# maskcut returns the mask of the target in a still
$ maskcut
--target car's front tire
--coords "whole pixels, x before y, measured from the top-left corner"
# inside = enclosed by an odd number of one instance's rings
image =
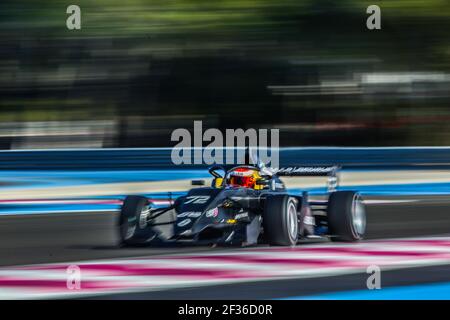
[[[295,245],[298,240],[298,220],[297,199],[285,195],[273,195],[266,198],[263,214],[263,226],[264,236],[266,240],[270,245],[291,246]]]
[[[333,241],[345,241],[347,242],[361,240],[365,234],[366,228],[366,217],[365,206],[358,192],[350,191],[338,191],[331,193],[328,202],[328,207],[327,211],[329,232]]]
[[[147,225],[147,219],[151,206],[147,198],[142,196],[127,196],[124,201],[120,213],[118,227],[120,240],[122,245],[144,245],[149,243],[157,238],[157,234],[152,227]]]

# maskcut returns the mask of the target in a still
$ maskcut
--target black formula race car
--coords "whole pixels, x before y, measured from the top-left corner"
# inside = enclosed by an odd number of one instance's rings
[[[159,242],[186,241],[209,244],[250,245],[265,243],[270,245],[293,246],[301,239],[308,238],[327,237],[334,241],[357,241],[364,236],[366,225],[365,206],[359,194],[353,191],[337,191],[337,167],[294,167],[275,170],[263,167],[245,165],[228,169],[218,166],[211,167],[209,171],[214,178],[211,187],[199,187],[191,189],[187,194],[176,199],[171,206],[163,208],[154,208],[146,197],[135,195],[126,197],[121,210],[118,227],[121,240],[124,245],[151,245]],[[309,201],[307,191],[300,194],[290,194],[281,180],[280,176],[304,176],[307,175],[328,176],[328,196],[326,201]],[[171,229],[170,234],[163,236],[160,229],[163,224]],[[164,216],[173,218],[163,220]]]

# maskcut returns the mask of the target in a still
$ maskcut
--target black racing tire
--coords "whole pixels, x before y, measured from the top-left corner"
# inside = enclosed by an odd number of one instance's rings
[[[287,246],[294,246],[298,240],[298,220],[297,199],[284,195],[273,195],[266,198],[263,213],[263,224],[264,238],[270,245]]]
[[[121,244],[127,246],[136,246],[149,244],[149,243],[157,238],[157,234],[151,226],[147,226],[144,214],[148,213],[151,205],[146,197],[140,196],[127,196],[124,201],[120,213],[118,227]]]
[[[365,206],[358,192],[351,191],[339,191],[331,193],[328,202],[328,207],[327,212],[329,232],[332,241],[339,241],[350,242],[357,241],[363,238],[366,228],[366,219]]]

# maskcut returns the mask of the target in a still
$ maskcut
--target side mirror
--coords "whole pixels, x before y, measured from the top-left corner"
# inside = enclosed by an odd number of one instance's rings
[[[205,181],[206,180],[192,180],[191,183],[191,185],[196,186],[204,186],[206,184]]]

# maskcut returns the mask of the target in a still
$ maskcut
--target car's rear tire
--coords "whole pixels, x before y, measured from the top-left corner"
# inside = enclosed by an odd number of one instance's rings
[[[263,224],[264,238],[270,245],[291,246],[295,245],[298,240],[298,220],[297,199],[284,195],[274,195],[266,198],[263,214]]]
[[[120,214],[118,226],[120,239],[122,245],[131,245],[135,246],[140,245],[145,245],[156,239],[158,235],[152,227],[147,225],[147,216],[150,210],[150,204],[147,198],[142,196],[127,196],[124,201]]]
[[[336,241],[347,241],[345,242],[357,241],[363,238],[366,228],[366,219],[365,206],[358,192],[350,191],[338,191],[331,193],[328,202],[328,207],[327,212],[329,233],[331,236],[331,240]]]

